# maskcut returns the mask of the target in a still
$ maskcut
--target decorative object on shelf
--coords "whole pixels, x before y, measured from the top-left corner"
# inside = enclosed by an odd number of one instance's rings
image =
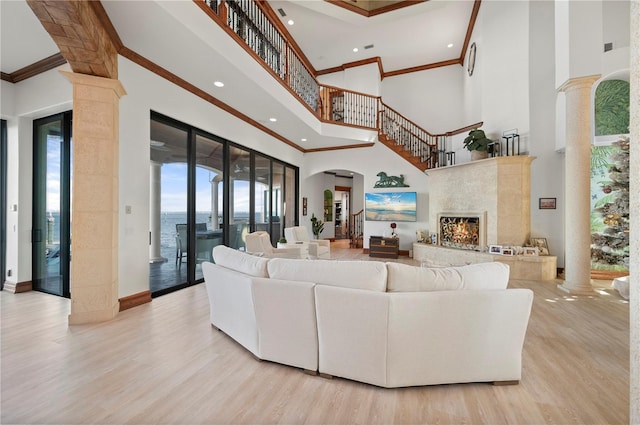
[[[396,223],[391,223],[390,226],[392,230],[391,235],[391,237],[395,237],[394,238],[398,237],[396,233],[395,232],[396,227],[397,227]]]
[[[469,48],[469,53],[467,69],[469,77],[470,76],[472,76],[474,71],[475,66],[476,54],[476,44],[474,41]]]
[[[278,242],[278,243],[285,244],[287,243],[287,239],[285,237],[281,237]]]
[[[436,235],[435,233],[431,235],[431,244],[432,244],[436,245],[437,243],[437,233]]]
[[[539,209],[556,209],[556,198],[539,198]]]
[[[523,255],[526,256],[538,256],[538,248],[536,247],[524,247],[523,250]]]
[[[477,128],[471,130],[468,135],[463,142],[464,147],[471,152],[472,156],[472,160],[487,158],[488,154],[488,150],[489,144],[493,143],[492,139],[487,138],[485,132],[482,130]]]
[[[315,238],[315,239],[319,239],[319,234],[323,231],[324,227],[324,222],[315,217],[315,213],[314,215],[312,212],[311,221],[312,232]]]
[[[501,253],[501,255],[512,256],[514,255],[514,250],[511,248],[502,248]]]
[[[489,248],[489,253],[494,254],[501,254],[502,250],[502,246],[500,245],[490,245]]]
[[[530,238],[530,243],[531,247],[534,247],[538,249],[538,252],[540,256],[547,256],[549,255],[549,251],[547,242],[546,238],[532,238],[534,237]]]
[[[384,172],[380,171],[377,175],[379,179],[374,185],[374,188],[400,187],[410,187],[409,185],[405,184],[404,179],[404,175],[396,176],[389,176]]]
[[[510,152],[509,146],[511,143],[511,155],[520,155],[520,140],[517,127],[516,129],[512,129],[504,131],[502,138],[506,140],[505,146],[506,144],[506,155],[509,156]],[[516,153],[516,146],[518,151]],[[516,144],[517,141],[517,145]]]
[[[424,233],[428,234],[429,233],[421,230],[417,230],[416,233],[416,238],[417,242],[421,243],[425,243],[427,242],[427,238]]]

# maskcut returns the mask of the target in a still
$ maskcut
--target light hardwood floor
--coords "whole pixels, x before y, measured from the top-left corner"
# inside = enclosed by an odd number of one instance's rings
[[[522,382],[514,386],[494,386],[487,384],[464,384],[392,389],[384,389],[342,379],[307,375],[295,368],[257,360],[227,336],[211,328],[208,318],[208,302],[203,284],[154,299],[151,303],[122,312],[109,323],[68,327],[69,300],[37,292],[1,293],[1,424],[105,423],[116,424],[164,423],[197,424],[519,424],[623,424],[629,422],[629,311],[627,302],[603,284],[593,296],[569,296],[556,288],[556,282],[510,281],[510,286],[532,288],[536,295],[524,347]],[[339,249],[343,241],[332,245],[332,256],[343,259],[369,259],[358,250]],[[412,259],[403,256],[399,261],[413,263]]]

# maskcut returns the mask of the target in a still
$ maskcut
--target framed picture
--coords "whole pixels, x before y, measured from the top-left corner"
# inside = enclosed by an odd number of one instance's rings
[[[308,198],[304,197],[302,199],[302,214],[303,216],[307,216],[307,199]]]
[[[514,254],[514,250],[511,248],[503,248],[501,252],[502,255],[509,256],[513,256]]]
[[[538,256],[538,248],[536,247],[524,247],[523,250],[523,255],[526,256]]]
[[[502,246],[500,245],[490,245],[489,248],[489,253],[494,254],[501,254],[502,252]]]
[[[533,247],[537,248],[538,251],[538,255],[543,256],[549,255],[549,251],[547,242],[546,238],[530,238],[530,245]]]
[[[556,209],[556,198],[539,198],[539,209]]]

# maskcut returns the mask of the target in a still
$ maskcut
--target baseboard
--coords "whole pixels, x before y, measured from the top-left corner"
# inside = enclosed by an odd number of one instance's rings
[[[119,311],[123,311],[146,303],[151,302],[152,298],[151,297],[151,290],[145,291],[120,298],[119,301],[120,306]]]
[[[27,292],[32,290],[32,281],[18,282],[19,283],[13,282],[5,282],[3,286],[3,290],[12,293],[18,293]]]

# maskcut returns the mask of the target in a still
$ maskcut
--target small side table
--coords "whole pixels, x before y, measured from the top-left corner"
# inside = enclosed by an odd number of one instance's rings
[[[399,238],[389,238],[378,236],[371,236],[369,244],[369,256],[371,257],[388,258],[397,259],[399,252]]]

